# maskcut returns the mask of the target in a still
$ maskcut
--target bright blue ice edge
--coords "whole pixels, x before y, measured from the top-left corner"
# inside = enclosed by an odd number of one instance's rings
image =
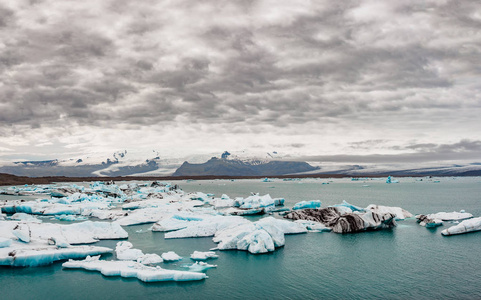
[[[312,233],[286,236],[286,246],[266,255],[251,255],[242,251],[218,251],[219,257],[215,262],[219,267],[207,271],[209,279],[201,282],[181,283],[143,283],[135,279],[124,279],[116,277],[104,277],[98,273],[79,270],[62,270],[60,263],[39,268],[0,268],[0,281],[2,285],[2,299],[213,299],[414,299],[477,299],[481,298],[481,264],[478,250],[481,246],[481,232],[443,238],[439,232],[449,225],[429,229],[419,226],[414,219],[397,222],[399,226],[391,230],[342,235],[331,233]],[[361,182],[334,179],[332,183],[321,188],[319,181],[276,182],[276,189],[270,189],[265,183],[242,180],[179,182],[185,192],[199,191],[221,195],[225,193],[231,197],[247,197],[251,191],[286,198],[285,205],[291,208],[296,202],[321,199],[324,208],[344,201],[363,208],[371,204],[403,207],[414,214],[464,209],[476,216],[481,216],[481,178],[443,179],[440,183],[411,181],[404,178],[399,184],[389,185],[383,181],[369,181],[370,189],[363,188]],[[186,258],[195,250],[204,251],[216,246],[210,238],[163,240],[163,233],[151,233],[146,229],[152,225],[126,226],[130,242],[146,253],[159,253],[173,251]],[[115,248],[116,241],[102,241],[94,245]],[[185,261],[176,263],[164,264],[167,268],[180,269]],[[106,259],[113,259],[112,255],[106,255]],[[142,228],[144,233],[135,233]]]

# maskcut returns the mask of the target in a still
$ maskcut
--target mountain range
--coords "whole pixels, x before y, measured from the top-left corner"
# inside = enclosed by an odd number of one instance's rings
[[[458,164],[450,163],[430,165],[410,164],[365,164],[319,163],[315,164],[303,161],[299,161],[288,155],[283,155],[275,151],[264,153],[253,153],[245,151],[224,152],[219,155],[201,155],[178,158],[169,158],[161,157],[157,151],[151,150],[144,152],[132,152],[124,150],[115,152],[108,156],[89,156],[62,160],[58,159],[38,161],[23,161],[0,163],[0,172],[20,176],[38,177],[51,176],[83,177],[144,176],[264,176],[297,175],[332,174],[351,176],[388,175],[422,176],[426,175],[439,176],[481,176],[481,163],[475,162]]]

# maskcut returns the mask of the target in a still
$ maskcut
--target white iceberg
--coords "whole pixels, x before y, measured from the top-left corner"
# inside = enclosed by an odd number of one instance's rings
[[[175,261],[182,260],[182,258],[173,251],[169,251],[162,254],[161,256],[164,261]]]
[[[13,243],[10,247],[0,248],[0,265],[6,266],[25,267],[32,267],[46,265],[60,260],[84,258],[89,255],[97,255],[112,252],[112,249],[104,247],[84,246],[74,246],[67,248],[59,248],[55,246],[41,245],[40,244],[34,245],[20,245]]]
[[[184,267],[188,268],[190,271],[195,272],[203,272],[211,268],[216,268],[217,266],[218,265],[213,265],[203,262],[198,261],[191,265],[185,265]]]
[[[117,243],[116,248],[115,250],[117,259],[122,260],[136,260],[145,255],[144,254],[140,249],[135,249],[131,248],[133,247],[132,243],[131,243],[127,241],[122,241]]]
[[[11,220],[15,220],[28,222],[33,223],[42,223],[42,220],[39,219],[32,215],[31,215],[24,213],[14,213],[10,218]]]
[[[194,260],[199,260],[203,261],[208,259],[217,258],[218,258],[218,254],[217,256],[216,253],[212,251],[203,252],[199,251],[195,251],[191,254],[190,258]]]
[[[250,221],[238,216],[213,216],[200,221],[191,222],[186,228],[175,231],[172,231],[165,234],[165,239],[174,238],[201,237],[214,236],[217,231],[241,224],[250,223]]]
[[[471,218],[474,216],[473,215],[464,211],[459,211],[461,212],[440,212],[433,214],[428,214],[427,217],[431,219],[439,219],[443,221],[457,221]]]
[[[137,262],[141,263],[145,265],[155,264],[162,263],[163,261],[163,260],[159,255],[155,254],[144,254],[144,255],[138,258],[137,257]]]
[[[474,218],[465,220],[456,225],[446,229],[441,232],[441,234],[446,236],[460,234],[472,232],[479,231],[481,230],[481,217],[477,217],[479,218]]]
[[[129,261],[111,261],[99,260],[99,257],[87,257],[87,259],[80,261],[70,260],[62,265],[65,268],[76,268],[99,272],[105,276],[119,276],[129,278],[137,278],[144,282],[173,281],[189,281],[200,280],[208,278],[204,273],[185,271],[169,270],[158,267],[149,267],[137,262]]]
[[[0,237],[0,248],[8,247],[12,244],[12,240],[8,238],[6,238]]]
[[[372,204],[371,204],[365,209],[374,212],[378,214],[385,214],[390,213],[395,215],[395,220],[404,220],[404,219],[413,217],[413,215],[409,212],[399,207],[391,207]]]

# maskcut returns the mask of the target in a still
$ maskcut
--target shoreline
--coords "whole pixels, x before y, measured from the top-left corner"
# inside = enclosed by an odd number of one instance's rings
[[[104,177],[77,177],[55,176],[36,177],[18,176],[4,173],[0,173],[0,186],[43,184],[49,184],[59,182],[80,182],[103,181],[162,181],[185,180],[228,180],[251,179],[274,178],[284,179],[287,178],[319,178],[323,179],[334,178],[377,178],[390,176],[388,174],[369,174],[360,176],[341,174],[317,174],[295,175],[248,176],[219,176],[215,175],[181,176],[126,176]],[[445,177],[453,177],[453,175],[439,175],[419,174],[417,175],[395,175],[395,177],[424,177],[428,176]]]

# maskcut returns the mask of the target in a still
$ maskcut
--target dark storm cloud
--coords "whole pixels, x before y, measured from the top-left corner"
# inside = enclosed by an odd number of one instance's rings
[[[479,107],[479,98],[461,85],[464,79],[480,75],[481,19],[475,12],[477,1],[450,2],[426,1],[422,5],[415,1],[402,3],[358,1],[317,3],[300,2],[294,7],[284,7],[285,3],[270,6],[262,1],[243,1],[236,3],[212,1],[138,2],[132,1],[88,2],[37,1],[27,5],[0,6],[0,82],[0,126],[23,125],[54,126],[58,121],[97,126],[116,126],[120,124],[171,124],[179,115],[198,123],[213,124],[245,123],[245,130],[260,124],[267,124],[281,128],[310,121],[321,124],[334,123],[367,122],[372,117],[384,116],[403,125],[414,114],[423,111],[426,120],[442,111],[456,119],[456,109]],[[460,89],[470,96],[459,96]],[[479,83],[468,88],[479,89]],[[352,144],[358,148],[370,146]]]

